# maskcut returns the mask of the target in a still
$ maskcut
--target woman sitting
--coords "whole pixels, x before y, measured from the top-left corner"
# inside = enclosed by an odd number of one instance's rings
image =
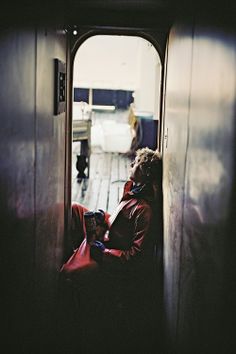
[[[72,256],[62,267],[61,272],[66,279],[72,279],[73,289],[76,289],[79,300],[79,316],[82,326],[80,342],[82,350],[93,353],[102,346],[102,352],[110,352],[114,353],[127,352],[127,345],[132,348],[132,352],[152,352],[153,348],[156,348],[157,334],[161,337],[160,307],[158,303],[161,299],[161,273],[158,269],[158,251],[161,247],[162,221],[162,189],[161,185],[162,173],[162,165],[159,153],[148,148],[142,148],[136,152],[135,160],[131,165],[129,180],[125,183],[123,196],[115,212],[111,215],[100,210],[88,215],[88,209],[77,203],[72,204],[72,231],[74,236],[80,236],[81,243]],[[154,317],[158,322],[158,331],[153,321]],[[91,224],[91,216],[95,217],[96,223]]]
[[[131,271],[137,271],[137,267],[144,271],[153,250],[153,246],[160,238],[160,234],[154,235],[159,232],[162,220],[161,209],[162,208],[161,201],[162,195],[161,186],[162,168],[161,159],[159,153],[148,148],[142,148],[137,151],[135,160],[131,163],[130,176],[124,187],[124,192],[120,202],[113,214],[110,215],[101,211],[95,212],[96,224],[96,229],[94,234],[90,240],[87,239],[85,216],[88,211],[87,208],[77,203],[73,203],[72,208],[72,231],[73,235],[80,235],[82,243],[70,260],[64,264],[61,271],[69,277],[89,268],[94,269],[98,266],[125,274]]]

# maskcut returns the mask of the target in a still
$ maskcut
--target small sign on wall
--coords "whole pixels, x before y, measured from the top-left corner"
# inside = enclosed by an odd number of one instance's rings
[[[55,85],[54,106],[54,115],[57,115],[61,113],[65,112],[65,108],[66,90],[66,64],[58,59],[54,59],[55,73]]]

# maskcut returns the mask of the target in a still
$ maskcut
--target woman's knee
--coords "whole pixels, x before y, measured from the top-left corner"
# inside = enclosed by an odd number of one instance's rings
[[[73,202],[72,205],[72,218],[73,216],[77,217],[75,216],[82,217],[84,213],[85,212],[89,210],[84,206],[83,205],[76,202]]]
[[[84,216],[84,211],[85,213],[88,209],[82,205],[78,203],[74,202],[73,204],[72,202],[72,210],[71,229],[71,234],[73,242],[75,248],[79,246],[83,240],[85,235]]]

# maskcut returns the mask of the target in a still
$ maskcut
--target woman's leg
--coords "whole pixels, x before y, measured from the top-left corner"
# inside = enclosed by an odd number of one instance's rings
[[[85,236],[85,230],[84,213],[89,210],[88,209],[82,205],[78,203],[74,202],[73,204],[72,202],[72,211],[71,230],[71,237],[74,249],[78,248],[82,242]]]

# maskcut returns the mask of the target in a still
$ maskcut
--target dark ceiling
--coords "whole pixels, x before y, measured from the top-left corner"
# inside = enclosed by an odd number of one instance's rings
[[[160,29],[169,27],[176,16],[184,16],[186,19],[200,9],[203,13],[210,14],[218,9],[220,13],[224,6],[232,6],[232,14],[235,7],[235,1],[231,0],[226,0],[224,5],[211,0],[151,0],[40,0],[36,1],[28,0],[12,0],[1,3],[0,22],[3,26],[5,24],[12,25],[16,24],[21,26],[34,23],[66,26],[75,24],[83,26],[104,26],[142,28],[156,28]]]

